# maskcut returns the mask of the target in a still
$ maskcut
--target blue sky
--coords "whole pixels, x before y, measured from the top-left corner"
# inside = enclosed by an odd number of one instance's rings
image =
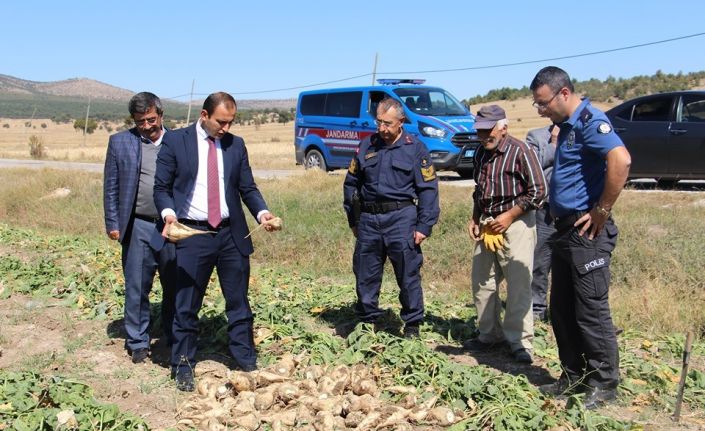
[[[541,67],[551,64],[565,68],[573,78],[581,79],[649,75],[659,70],[669,73],[705,70],[705,35],[697,37],[615,53],[502,68],[436,73],[387,74],[393,72],[463,68],[538,60],[635,45],[705,32],[705,3],[701,0],[670,1],[593,1],[578,2],[534,1],[523,2],[431,1],[253,1],[245,2],[119,1],[6,1],[2,8],[0,73],[35,81],[52,81],[84,76],[134,91],[151,91],[164,98],[179,96],[184,102],[195,78],[195,93],[205,94],[221,90],[231,92],[239,99],[295,98],[300,89],[252,94],[242,93],[302,86],[371,73],[376,52],[379,56],[377,78],[406,77],[425,78],[428,84],[444,87],[461,100],[496,88],[526,86]],[[371,84],[371,75],[314,88],[354,86]]]

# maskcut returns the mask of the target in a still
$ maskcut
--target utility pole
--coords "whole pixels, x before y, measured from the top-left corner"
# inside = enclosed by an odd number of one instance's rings
[[[89,98],[85,120],[84,126],[83,139],[84,137],[82,147],[85,147],[86,145],[87,132],[89,115],[90,109],[91,99]]]
[[[30,124],[31,126],[34,119],[35,115],[37,111],[37,107],[35,105],[33,112],[33,113],[30,120]]]
[[[378,61],[378,53],[375,54],[375,58],[374,65],[372,75],[372,85],[375,85],[376,77],[376,73]]]
[[[190,123],[191,107],[193,99],[193,94],[195,82],[195,79],[192,80],[192,85],[191,89],[189,105],[188,107],[187,120],[186,124],[189,125]]]

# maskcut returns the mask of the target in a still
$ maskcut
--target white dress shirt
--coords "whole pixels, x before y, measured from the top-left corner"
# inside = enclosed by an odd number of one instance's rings
[[[187,203],[188,209],[186,213],[186,218],[191,220],[208,221],[208,195],[207,176],[208,150],[209,146],[208,137],[208,133],[202,128],[200,118],[196,125],[198,152],[198,169],[193,191]],[[219,182],[219,190],[221,217],[223,220],[229,218],[229,209],[226,202],[225,195],[225,191],[223,161],[223,156],[220,139],[215,139],[218,168]],[[169,208],[165,208],[162,212],[162,219],[169,215],[176,216],[175,211]],[[259,223],[261,215],[270,211],[262,210],[255,216]]]

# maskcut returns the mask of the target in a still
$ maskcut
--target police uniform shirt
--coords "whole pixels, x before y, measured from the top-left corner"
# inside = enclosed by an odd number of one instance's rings
[[[605,114],[591,105],[586,97],[568,120],[559,125],[560,129],[554,164],[554,170],[549,189],[549,203],[551,212],[554,217],[561,217],[577,211],[587,211],[596,204],[603,191],[605,182],[606,158],[607,153],[616,147],[623,146],[621,139],[617,136]]]
[[[401,137],[393,145],[389,145],[376,133],[362,141],[358,152],[351,162],[344,186],[345,207],[350,225],[353,226],[351,204],[352,192],[357,189],[363,202],[406,201],[417,199],[418,213],[416,230],[427,236],[431,234],[432,226],[437,222],[440,211],[439,207],[437,178],[429,155],[425,145],[403,130]]]

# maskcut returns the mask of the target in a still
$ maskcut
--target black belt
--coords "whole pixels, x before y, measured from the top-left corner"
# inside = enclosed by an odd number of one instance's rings
[[[588,212],[582,211],[577,211],[572,213],[571,213],[558,217],[553,218],[556,230],[561,231],[574,227],[575,222]]]
[[[227,219],[223,219],[217,227],[211,227],[207,220],[198,220],[182,219],[178,219],[179,222],[185,225],[195,227],[204,227],[209,230],[213,230],[217,231],[229,226],[230,226],[230,218],[225,218]]]
[[[154,223],[156,223],[160,221],[160,218],[155,216],[156,217],[151,216],[147,216],[138,214],[135,214],[134,217],[142,220]]]
[[[362,202],[361,209],[362,212],[374,214],[383,214],[410,206],[414,205],[414,202],[410,200],[404,201],[390,201],[368,202]]]

